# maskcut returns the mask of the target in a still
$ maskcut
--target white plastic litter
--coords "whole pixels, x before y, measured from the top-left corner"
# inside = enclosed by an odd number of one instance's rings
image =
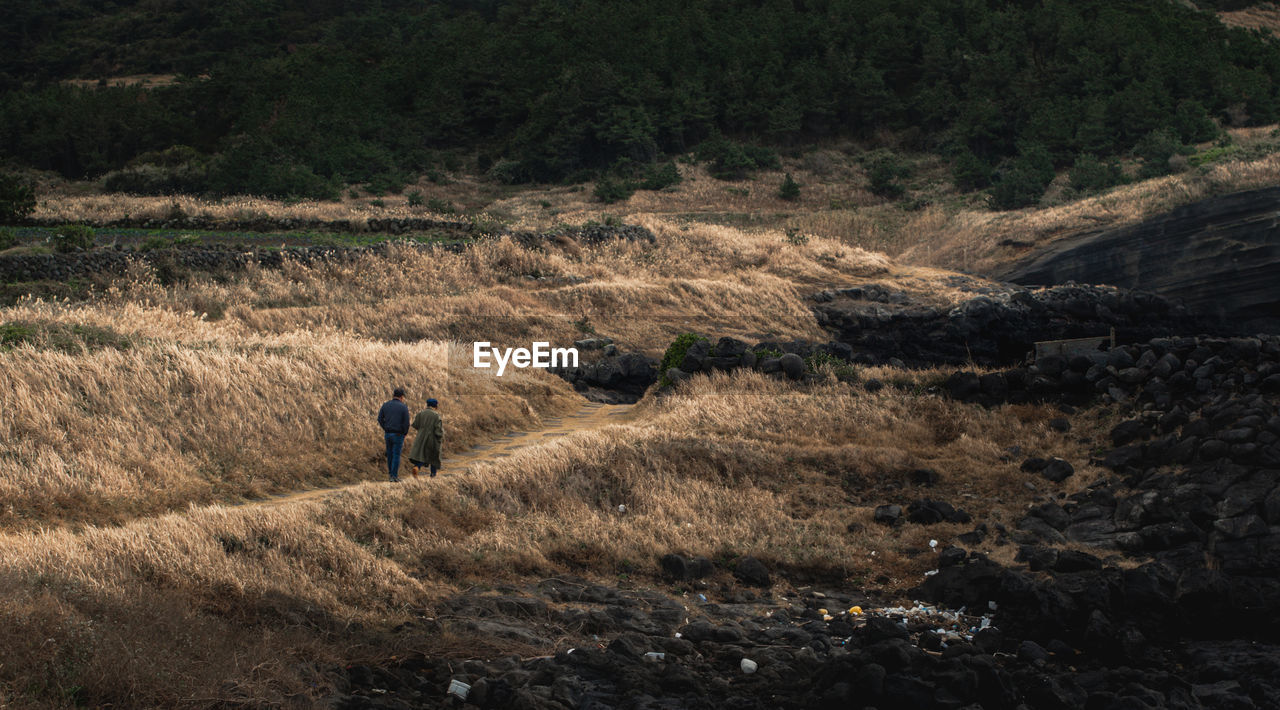
[[[931,539],[929,542],[929,547],[936,550],[936,549],[938,545],[938,541],[935,539]]]
[[[626,513],[627,511],[627,506],[624,504],[619,504],[618,507],[618,512],[621,513]]]
[[[448,695],[452,695],[464,701],[467,699],[471,686],[455,679],[451,679],[447,692]]]
[[[647,652],[643,655],[648,659],[657,661],[661,661],[665,659],[665,653],[661,652]]]
[[[740,662],[740,667],[744,674],[752,674],[758,669],[758,665],[755,661],[745,658]]]

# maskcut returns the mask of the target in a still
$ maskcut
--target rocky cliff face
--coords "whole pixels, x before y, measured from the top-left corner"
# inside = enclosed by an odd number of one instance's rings
[[[1023,285],[1051,285],[1071,281],[1106,284],[1149,291],[1181,300],[1190,310],[1223,321],[1243,331],[1280,332],[1280,186],[1228,195],[1195,203],[1130,227],[1078,235],[1056,243],[997,277]]]

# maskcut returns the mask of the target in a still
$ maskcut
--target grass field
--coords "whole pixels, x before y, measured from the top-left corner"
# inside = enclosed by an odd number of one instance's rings
[[[805,299],[816,289],[878,282],[936,304],[956,302],[939,266],[980,266],[1003,258],[998,242],[1012,236],[1037,243],[1091,224],[1121,224],[1209,193],[1275,181],[1275,156],[1248,157],[1038,210],[995,214],[923,180],[911,189],[934,202],[912,211],[859,188],[859,169],[831,154],[792,171],[804,186],[798,204],[775,198],[770,174],[739,184],[715,182],[688,165],[679,187],[606,207],[569,188],[551,187],[519,193],[491,188],[483,208],[522,229],[615,217],[650,228],[657,241],[586,246],[566,237],[529,250],[505,238],[485,238],[461,253],[399,249],[350,262],[190,276],[165,284],[143,263],[77,301],[26,299],[0,309],[0,674],[0,706],[307,706],[328,690],[333,667],[411,652],[487,655],[551,652],[397,627],[431,617],[439,600],[466,588],[517,585],[560,574],[675,591],[658,577],[657,559],[668,551],[707,556],[726,564],[750,553],[783,573],[780,589],[802,578],[898,596],[932,566],[929,537],[946,544],[966,526],[884,528],[871,522],[873,505],[931,496],[951,501],[983,519],[1011,524],[1042,490],[1029,486],[1009,448],[1074,461],[1080,489],[1100,475],[1087,458],[1107,419],[1086,411],[1066,436],[1046,426],[1059,412],[1042,406],[969,407],[931,393],[947,372],[866,368],[859,374],[891,385],[874,394],[832,376],[802,389],[748,372],[692,379],[667,398],[645,400],[628,421],[473,463],[466,474],[396,487],[381,482],[381,440],[372,416],[393,385],[406,385],[415,409],[427,395],[442,399],[449,454],[576,409],[582,402],[563,381],[541,372],[492,377],[467,367],[471,340],[518,346],[535,339],[564,344],[593,333],[656,356],[679,333],[824,340]],[[54,196],[41,203],[42,217],[88,221],[152,208],[114,196],[63,201]],[[250,202],[266,214],[323,214],[341,220],[375,208],[350,200],[337,206]],[[321,487],[348,486],[330,496],[268,506],[239,504],[262,496]],[[910,485],[911,470],[934,468],[942,480],[927,493]],[[457,180],[432,197],[461,204],[468,186]]]

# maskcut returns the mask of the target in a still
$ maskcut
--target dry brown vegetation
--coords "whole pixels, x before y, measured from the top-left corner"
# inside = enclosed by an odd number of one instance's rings
[[[512,345],[538,338],[562,344],[591,331],[656,355],[674,335],[689,330],[751,338],[823,338],[804,299],[816,288],[876,281],[943,303],[960,297],[940,284],[946,272],[911,266],[853,245],[843,234],[814,229],[790,240],[779,224],[739,229],[674,214],[640,214],[623,204],[621,213],[654,231],[657,243],[611,243],[591,248],[565,239],[531,251],[504,239],[485,239],[463,253],[401,249],[355,262],[248,270],[225,279],[194,277],[166,287],[142,264],[82,304],[27,301],[0,310],[0,320],[56,335],[0,351],[0,526],[0,705],[210,706],[229,701],[304,705],[326,691],[331,665],[405,652],[489,653],[499,650],[430,625],[389,636],[396,624],[431,616],[435,602],[466,587],[520,583],[558,573],[657,586],[656,559],[671,550],[728,561],[749,553],[790,574],[899,595],[931,566],[928,538],[949,542],[961,526],[883,528],[870,522],[873,505],[931,495],[952,501],[981,519],[1010,522],[1033,497],[1007,448],[1071,459],[1080,469],[1070,485],[1085,486],[1097,472],[1084,463],[1091,431],[1064,437],[1045,426],[1054,412],[1039,406],[974,409],[927,393],[945,372],[872,369],[862,373],[893,384],[876,394],[833,380],[804,389],[749,373],[695,378],[670,397],[644,403],[629,423],[577,434],[472,466],[465,475],[398,486],[364,482],[323,498],[269,506],[223,506],[274,492],[381,479],[379,438],[371,417],[392,384],[406,383],[416,404],[432,393],[445,403],[451,451],[577,406],[566,384],[544,373],[491,377],[470,371],[468,341],[483,339]],[[928,211],[899,214],[922,236],[956,228],[956,215]],[[917,467],[936,468],[943,480],[933,491],[911,490],[906,476]],[[631,199],[712,199],[690,181],[672,193]]]
[[[1260,3],[1255,6],[1233,11],[1219,12],[1218,16],[1225,25],[1268,31],[1274,34],[1280,34],[1280,7],[1273,3]]]
[[[621,572],[644,579],[654,573],[656,556],[674,550],[726,559],[752,553],[784,569],[864,586],[883,573],[891,590],[912,585],[931,564],[927,538],[949,539],[960,526],[887,530],[870,523],[870,509],[915,466],[934,466],[944,477],[935,493],[997,520],[1031,496],[1002,449],[1013,444],[1079,459],[1081,446],[1047,430],[1048,411],[1034,406],[984,411],[894,388],[872,396],[833,381],[808,391],[746,373],[693,380],[674,396],[645,405],[636,422],[575,435],[484,465],[458,477],[396,487],[368,484],[317,501],[270,507],[206,507],[111,528],[39,531],[0,538],[0,584],[6,591],[0,661],[9,697],[50,700],[73,691],[81,702],[135,705],[200,704],[243,697],[265,704],[324,691],[323,668],[336,661],[458,643],[447,634],[401,634],[389,642],[378,631],[431,613],[432,600],[469,585],[495,585],[568,572],[615,580]],[[901,376],[928,382],[934,373]]]
[[[889,255],[903,263],[995,275],[1036,247],[1079,232],[1129,225],[1212,195],[1267,186],[1280,182],[1280,153],[1276,153],[1276,126],[1227,129],[1235,150],[1211,163],[1169,176],[1139,181],[1084,198],[1071,197],[1063,174],[1042,206],[1007,212],[990,212],[981,194],[961,194],[952,187],[948,166],[938,158],[898,149],[899,157],[911,170],[905,199],[893,203],[871,193],[862,159],[867,147],[856,144],[833,146],[783,160],[784,170],[759,172],[747,180],[725,181],[712,178],[704,165],[677,164],[683,181],[660,191],[639,191],[626,201],[605,205],[595,199],[590,185],[511,188],[460,175],[441,185],[424,180],[405,188],[404,193],[377,198],[344,196],[341,201],[292,203],[244,197],[210,200],[184,196],[167,198],[85,194],[84,186],[63,186],[48,193],[33,216],[44,220],[103,223],[122,218],[162,219],[176,213],[223,221],[265,218],[350,222],[354,229],[366,229],[369,218],[418,217],[447,220],[474,219],[408,205],[407,193],[418,192],[426,203],[462,208],[484,223],[501,223],[516,229],[542,230],[592,221],[658,222],[666,229],[707,224],[731,228],[719,236],[732,242],[758,235],[808,234],[842,244]],[[777,195],[784,173],[791,173],[803,187],[797,201],[785,201]],[[1215,149],[1209,142],[1196,148],[1204,154]],[[1264,12],[1264,7],[1240,12]]]

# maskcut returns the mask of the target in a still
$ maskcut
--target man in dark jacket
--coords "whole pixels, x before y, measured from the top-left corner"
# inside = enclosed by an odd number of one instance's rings
[[[393,393],[393,399],[383,404],[378,415],[378,422],[384,431],[386,450],[390,481],[399,482],[398,473],[404,440],[409,430],[410,420],[410,412],[404,400],[405,396],[405,389],[397,387]]]

